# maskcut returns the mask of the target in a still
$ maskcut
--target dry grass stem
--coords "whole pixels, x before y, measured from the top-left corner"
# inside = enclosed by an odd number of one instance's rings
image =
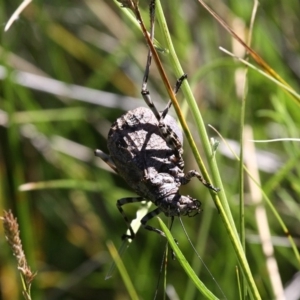
[[[4,216],[0,218],[2,219],[6,238],[10,246],[13,253],[17,260],[18,269],[20,272],[23,282],[23,294],[26,299],[30,299],[30,290],[31,284],[36,274],[37,273],[33,273],[28,265],[23,249],[22,244],[20,237],[19,224],[10,209],[8,212],[4,210]]]

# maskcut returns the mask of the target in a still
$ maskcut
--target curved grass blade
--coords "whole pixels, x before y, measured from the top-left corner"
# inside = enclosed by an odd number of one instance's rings
[[[206,299],[219,299],[209,290],[207,288],[204,284],[199,278],[194,271],[182,253],[175,241],[171,233],[167,227],[159,217],[158,219],[161,227],[166,236],[171,247],[175,254],[177,259],[188,276],[194,283],[197,288],[200,292],[205,298]]]
[[[198,0],[199,3],[218,21],[224,29],[228,31],[248,52],[258,65],[262,67],[265,71],[267,73],[272,77],[283,84],[286,88],[285,89],[296,103],[300,106],[300,101],[299,97],[295,91],[293,89],[277,72],[273,70],[261,56],[244,42],[224,20],[214,11],[202,0]],[[294,93],[290,93],[290,90],[294,91],[292,92]]]
[[[107,246],[111,255],[112,256],[121,275],[124,283],[126,287],[131,299],[136,300],[140,299],[139,298],[131,281],[128,273],[122,261],[120,255],[119,257],[118,252],[114,245],[110,240],[108,243],[107,241]]]

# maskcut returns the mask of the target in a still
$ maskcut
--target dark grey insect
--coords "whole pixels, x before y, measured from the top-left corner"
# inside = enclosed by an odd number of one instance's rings
[[[125,214],[122,207],[124,204],[149,200],[153,202],[157,207],[142,218],[141,222],[144,227],[149,230],[154,231],[164,236],[163,232],[147,224],[147,221],[162,212],[168,217],[183,216],[193,216],[201,212],[201,203],[197,199],[179,194],[179,187],[188,183],[192,177],[196,177],[207,187],[217,192],[219,189],[206,182],[200,174],[194,170],[189,171],[184,175],[184,162],[182,156],[183,150],[182,146],[183,140],[182,133],[174,118],[167,114],[172,102],[170,101],[162,112],[158,112],[153,102],[147,89],[147,84],[151,59],[151,53],[149,50],[141,93],[149,108],[139,107],[124,114],[113,123],[108,135],[107,144],[110,155],[106,154],[100,150],[95,150],[95,155],[102,159],[126,181],[131,188],[135,190],[139,197],[129,198],[122,198],[117,201],[117,207],[128,225],[131,234],[123,236],[133,239],[135,235]],[[150,13],[151,19],[151,30],[150,35],[152,40],[154,33],[154,4],[152,4]],[[186,75],[183,75],[177,82],[174,91],[176,95]]]
[[[148,220],[162,212],[168,217],[183,216],[193,216],[197,214],[201,211],[201,202],[188,196],[179,195],[179,187],[189,182],[192,177],[197,177],[205,186],[218,192],[218,190],[205,181],[199,173],[194,170],[192,170],[184,174],[183,170],[184,164],[181,156],[179,159],[176,154],[182,153],[182,147],[176,152],[169,144],[160,131],[159,122],[150,108],[140,107],[125,113],[113,123],[108,135],[107,144],[110,156],[97,149],[94,153],[101,158],[125,180],[128,184],[141,197],[127,198],[123,198],[117,201],[117,207],[123,216],[129,227],[131,234],[126,236],[134,239],[134,233],[122,208],[124,204],[148,200],[152,201],[157,207],[154,211],[148,213],[141,221],[142,225],[149,230],[155,231],[163,235],[161,231],[146,224]],[[182,133],[173,117],[167,114],[162,123],[165,131],[170,133],[173,137],[169,137],[173,144],[180,145],[183,143]]]

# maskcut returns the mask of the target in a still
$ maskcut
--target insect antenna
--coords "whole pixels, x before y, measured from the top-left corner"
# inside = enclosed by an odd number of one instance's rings
[[[221,293],[223,297],[225,300],[227,299],[222,289],[213,275],[205,263],[193,244],[186,230],[182,221],[181,217],[179,216],[180,223],[187,238],[187,239],[191,246],[198,259],[199,259],[208,273],[211,277],[214,282]]]

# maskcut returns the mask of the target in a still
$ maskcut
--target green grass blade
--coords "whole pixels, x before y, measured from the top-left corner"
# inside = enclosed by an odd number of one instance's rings
[[[161,227],[164,232],[165,233],[169,243],[176,256],[176,258],[190,279],[192,280],[199,291],[205,298],[206,299],[218,299],[204,284],[198,277],[186,259],[176,243],[171,233],[167,227],[159,217],[158,219]]]
[[[116,249],[111,241],[107,241],[107,246],[111,255],[112,256],[121,275],[124,283],[130,296],[132,300],[138,300],[139,298],[136,292],[132,282],[126,269],[118,253],[117,249]]]

